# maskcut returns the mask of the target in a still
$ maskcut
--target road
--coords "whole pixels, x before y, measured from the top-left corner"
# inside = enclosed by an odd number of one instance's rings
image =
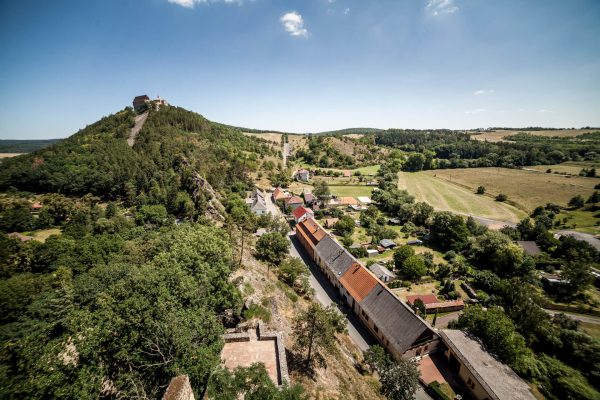
[[[315,291],[315,299],[325,306],[333,305],[338,305],[338,297],[329,281],[326,277],[308,256],[302,247],[295,234],[291,233],[289,237],[292,245],[290,247],[290,255],[303,261],[309,269],[310,273],[309,281],[311,286]],[[377,343],[368,330],[363,326],[355,315],[344,307],[338,307],[345,316],[348,322],[348,334],[362,352],[367,350],[369,346]]]
[[[576,231],[568,230],[560,230],[555,233],[555,235],[562,235],[571,236],[579,240],[584,241],[590,244],[595,248],[600,251],[600,240],[594,237],[594,235],[589,234]]]
[[[587,323],[591,324],[600,325],[600,317],[596,317],[591,315],[579,314],[569,312],[565,312],[556,310],[544,309],[545,312],[553,316],[554,315],[562,313],[571,318],[578,321]]]
[[[147,110],[145,113],[136,116],[134,125],[131,129],[130,134],[127,140],[129,147],[133,147],[134,144],[138,134],[143,126],[148,116],[149,112]]]

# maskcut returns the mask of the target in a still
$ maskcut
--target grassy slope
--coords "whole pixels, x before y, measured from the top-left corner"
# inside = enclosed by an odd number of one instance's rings
[[[429,171],[427,172],[409,173],[401,172],[399,175],[399,188],[405,189],[419,201],[424,201],[428,203],[438,210],[444,210],[462,214],[471,214],[477,216],[501,221],[516,222],[526,215],[524,212],[508,204],[496,202],[490,197],[477,195],[472,191],[433,176],[437,171]]]
[[[537,206],[551,202],[565,206],[573,196],[580,194],[587,198],[594,191],[593,187],[600,181],[596,178],[588,178],[576,176],[570,177],[524,170],[499,168],[472,168],[470,169],[455,169],[428,171],[426,173],[429,177],[447,181],[451,185],[456,184],[466,186],[473,191],[480,185],[485,186],[488,194],[495,195],[502,193],[506,194],[509,200],[517,203],[525,210],[532,210]]]

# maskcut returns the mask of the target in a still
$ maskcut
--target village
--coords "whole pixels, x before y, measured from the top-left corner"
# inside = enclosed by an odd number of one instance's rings
[[[346,247],[340,243],[339,221],[346,217],[351,217],[355,228],[360,228],[360,212],[376,206],[369,196],[316,196],[305,188],[300,192],[277,187],[268,192],[256,189],[247,195],[246,204],[255,215],[271,214],[284,219],[294,228],[290,238],[303,259],[317,267],[335,293],[335,301],[342,312],[356,316],[372,340],[384,347],[395,359],[416,359],[420,373],[420,382],[424,388],[416,392],[417,399],[445,398],[464,399],[534,399],[528,385],[505,364],[486,351],[479,340],[462,331],[446,328],[449,322],[458,318],[466,304],[477,304],[477,292],[466,282],[457,282],[457,293],[451,296],[441,294],[439,285],[431,278],[414,281],[394,271],[394,250],[401,246],[409,246],[420,252],[434,251],[426,247],[427,235],[405,235],[398,239],[383,238],[376,242],[353,243]],[[267,362],[275,383],[281,384],[287,375],[284,356],[275,357],[277,344],[271,346],[267,356],[254,348],[250,338],[261,335],[243,333],[239,335],[226,336],[227,343],[222,356],[227,367],[248,366],[253,361]],[[311,172],[305,169],[294,171],[294,181],[308,183],[311,179]],[[391,219],[386,222],[391,227],[398,226],[398,221]],[[238,347],[234,353],[228,349],[233,346]],[[238,341],[249,343],[242,348]]]

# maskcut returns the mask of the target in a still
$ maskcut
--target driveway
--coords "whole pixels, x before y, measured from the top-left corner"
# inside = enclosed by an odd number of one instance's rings
[[[272,202],[272,198],[271,193],[266,192],[268,193],[265,193],[265,204],[269,213],[270,213],[275,217],[279,217],[283,218],[283,215],[280,209]]]
[[[295,234],[293,232],[288,235],[292,245],[289,252],[291,256],[302,260],[309,269],[310,273],[309,281],[311,286],[315,291],[315,299],[324,306],[328,306],[332,304],[338,305],[338,297],[327,278],[305,252]],[[348,322],[348,334],[362,352],[367,350],[369,346],[377,343],[370,333],[361,323],[355,315],[349,310],[344,309],[344,307],[338,307],[345,316]]]

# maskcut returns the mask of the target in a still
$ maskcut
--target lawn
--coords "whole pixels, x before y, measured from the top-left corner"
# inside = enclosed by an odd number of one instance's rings
[[[353,176],[356,171],[360,171],[361,174],[367,176],[374,176],[378,173],[380,166],[379,164],[373,165],[352,169],[325,168],[322,168],[315,165],[305,163],[301,158],[296,164],[297,167],[313,170],[319,169],[320,170],[338,172],[350,171]]]
[[[600,234],[600,226],[595,225],[600,222],[600,212],[596,212],[579,210],[566,210],[557,215],[557,219],[561,221],[565,218],[567,218],[565,225],[560,227],[560,229],[570,229],[592,234]]]
[[[39,230],[28,232],[26,232],[25,235],[30,236],[32,236],[34,240],[44,243],[51,235],[59,235],[61,234],[61,230],[57,228],[53,228],[49,229]]]
[[[455,176],[462,175],[476,174],[469,170],[436,170],[430,171],[413,173],[399,172],[399,188],[405,189],[419,201],[425,201],[437,210],[450,211],[464,215],[471,215],[501,221],[516,223],[527,214],[523,211],[506,203],[496,202],[492,197],[477,195],[473,190],[454,184]],[[450,175],[451,171],[453,182],[442,178],[446,174]]]
[[[330,185],[329,188],[332,195],[340,197],[349,197],[347,196],[354,197],[363,196],[370,197],[372,193],[373,187],[364,185]]]
[[[595,185],[600,182],[598,179],[575,176],[567,176],[537,172],[529,170],[498,168],[486,168],[454,169],[428,171],[421,173],[435,180],[443,181],[447,184],[460,187],[473,194],[478,186],[483,185],[486,189],[486,195],[493,197],[500,193],[507,194],[509,202],[515,202],[517,207],[530,212],[536,207],[550,202],[565,206],[573,196],[580,194],[587,198],[593,193]],[[484,196],[475,196],[475,198],[484,198]]]

